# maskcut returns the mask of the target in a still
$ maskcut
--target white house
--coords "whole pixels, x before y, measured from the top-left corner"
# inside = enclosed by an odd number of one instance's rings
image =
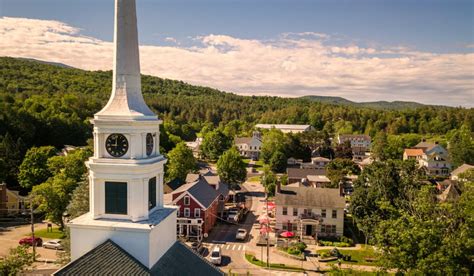
[[[262,144],[262,140],[261,133],[257,131],[254,131],[252,137],[239,137],[235,138],[235,144],[241,156],[253,159],[254,160],[258,160],[260,153]]]
[[[424,141],[422,141],[414,147],[410,149],[405,149],[403,156],[403,159],[406,160],[412,159],[416,160],[420,167],[425,168],[427,174],[434,176],[448,176],[452,168],[447,150],[436,142],[435,143],[431,143]]]
[[[276,219],[276,224],[275,228],[281,231],[287,230],[292,231],[302,239],[308,242],[316,241],[316,237],[327,237],[331,236],[338,237],[343,235],[344,223],[344,214],[345,200],[340,195],[339,189],[301,187],[283,187],[277,192],[275,197],[276,211],[275,215]]]

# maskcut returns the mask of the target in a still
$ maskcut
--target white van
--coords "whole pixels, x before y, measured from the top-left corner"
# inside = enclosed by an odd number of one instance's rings
[[[220,265],[222,260],[221,251],[220,247],[216,246],[212,251],[210,255],[210,259],[211,263],[215,264],[216,265]]]

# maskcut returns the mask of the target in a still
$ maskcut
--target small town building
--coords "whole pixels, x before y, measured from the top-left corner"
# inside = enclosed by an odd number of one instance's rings
[[[259,158],[260,153],[262,144],[262,140],[261,133],[258,131],[254,131],[252,137],[237,137],[234,142],[241,156],[255,160],[258,160]]]
[[[463,164],[451,172],[451,180],[464,180],[459,178],[459,175],[464,173],[469,170],[474,170],[474,166],[472,165],[467,164]]]
[[[304,169],[306,168],[315,169],[323,169],[328,165],[331,160],[327,158],[323,157],[313,157],[312,159],[311,157],[311,162],[307,163],[301,163],[301,165],[300,167]]]
[[[443,147],[437,142],[433,143],[427,142],[424,140],[418,144],[410,149],[405,149],[403,157],[403,160],[409,160],[411,159],[416,160],[420,167],[424,168],[427,174],[431,176],[441,176],[445,177],[449,175],[452,166],[449,160],[449,156],[447,150]]]
[[[325,169],[305,168],[307,169],[297,168],[287,168],[288,182],[288,184],[307,181],[309,175],[318,176],[318,175],[323,176],[327,175],[326,174],[326,170]]]
[[[353,157],[353,159],[360,160],[364,159],[366,157],[366,153],[370,151],[371,142],[371,138],[369,135],[355,134],[339,134],[337,137],[337,142],[338,144],[342,144],[346,142],[347,141],[349,141],[351,146]]]
[[[177,236],[187,239],[193,239],[201,241],[204,235],[210,231],[215,224],[217,219],[224,208],[229,192],[225,184],[221,183],[218,177],[212,175],[188,174],[187,179],[187,183],[181,186],[170,194],[165,197],[165,204],[178,206],[177,223]]]
[[[21,213],[25,211],[25,204],[26,198],[20,195],[18,191],[8,189],[6,183],[0,183],[0,214],[17,214]]]
[[[339,189],[300,187],[291,187],[285,186],[278,190],[275,196],[276,211],[275,215],[276,219],[276,224],[275,228],[281,231],[292,231],[304,241],[308,243],[315,243],[318,237],[338,237],[343,235],[344,223],[344,216],[345,200],[340,195]]]
[[[310,125],[303,125],[283,124],[257,124],[255,127],[258,129],[272,129],[274,128],[279,130],[283,132],[284,133],[299,133],[313,130],[314,128]]]
[[[203,139],[202,137],[198,137],[194,140],[196,141],[185,142],[186,146],[190,149],[191,149],[195,158],[200,158],[200,148],[203,141]]]

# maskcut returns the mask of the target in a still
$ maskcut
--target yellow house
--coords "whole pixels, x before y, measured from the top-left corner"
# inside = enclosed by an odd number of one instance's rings
[[[25,197],[21,196],[18,191],[8,189],[5,183],[1,183],[3,184],[0,184],[0,205],[1,213],[15,214],[18,213],[23,212],[25,208]]]

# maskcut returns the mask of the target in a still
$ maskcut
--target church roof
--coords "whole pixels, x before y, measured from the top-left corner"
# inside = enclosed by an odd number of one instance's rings
[[[208,276],[217,275],[225,275],[222,271],[213,265],[203,257],[197,254],[181,242],[177,241],[155,265],[151,268],[151,275],[210,275]]]
[[[149,269],[111,240],[107,240],[78,259],[68,264],[64,267],[57,271],[54,275],[132,275],[190,275],[194,274],[199,275],[224,275],[224,273],[202,257],[180,242],[176,241],[151,269]]]
[[[54,275],[62,276],[63,275],[149,275],[148,269],[136,259],[111,240],[108,240],[98,246],[76,260],[71,262],[61,269],[57,271]]]

